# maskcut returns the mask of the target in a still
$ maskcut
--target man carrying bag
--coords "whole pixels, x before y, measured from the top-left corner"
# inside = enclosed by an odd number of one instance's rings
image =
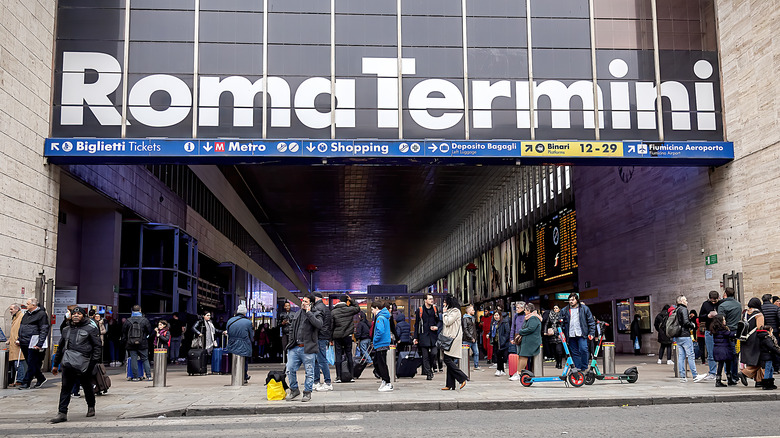
[[[57,376],[60,363],[63,369],[62,382],[59,404],[58,414],[50,423],[58,423],[67,421],[68,406],[70,402],[72,389],[77,382],[83,387],[88,409],[86,417],[95,417],[95,396],[92,381],[93,368],[101,361],[102,353],[102,347],[99,330],[87,317],[87,311],[81,307],[77,307],[72,310],[71,322],[63,329],[60,344],[52,366],[52,373]]]

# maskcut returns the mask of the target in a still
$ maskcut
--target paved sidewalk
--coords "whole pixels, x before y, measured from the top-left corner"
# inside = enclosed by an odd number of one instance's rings
[[[101,420],[165,416],[243,415],[306,412],[351,412],[423,410],[474,410],[533,409],[559,407],[580,407],[780,400],[780,391],[766,391],[753,387],[752,380],[747,387],[716,388],[713,381],[680,383],[675,377],[672,365],[656,365],[656,356],[618,356],[616,370],[621,371],[631,366],[638,366],[639,380],[633,384],[597,380],[592,386],[566,387],[563,382],[538,382],[527,388],[505,376],[495,377],[494,370],[472,371],[471,380],[462,391],[443,391],[445,373],[437,373],[432,382],[419,375],[412,379],[397,379],[394,392],[378,393],[378,383],[369,367],[355,383],[333,384],[334,391],[312,393],[312,402],[302,403],[299,398],[294,401],[267,401],[265,397],[265,377],[269,369],[281,369],[281,364],[250,365],[251,384],[243,387],[229,387],[231,375],[188,376],[184,365],[170,366],[165,388],[153,388],[150,382],[131,382],[125,380],[124,369],[110,368],[113,385],[108,394],[97,398],[97,418]],[[47,374],[49,380],[42,389],[21,391],[16,389],[0,390],[0,420],[23,421],[56,416],[60,379]],[[71,400],[70,417],[79,417],[87,411],[83,397]],[[545,367],[545,375],[555,375],[556,370],[548,362]],[[699,372],[706,372],[706,367],[698,364]],[[303,383],[303,372],[299,372],[299,381]]]

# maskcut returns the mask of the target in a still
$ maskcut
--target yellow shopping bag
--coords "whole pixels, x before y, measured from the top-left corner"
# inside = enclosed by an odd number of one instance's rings
[[[267,400],[284,400],[286,396],[286,392],[284,388],[283,383],[272,379],[267,383]]]

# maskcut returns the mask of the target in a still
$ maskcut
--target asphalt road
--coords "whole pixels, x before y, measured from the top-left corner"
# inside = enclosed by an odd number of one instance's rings
[[[85,421],[81,413],[71,412],[70,421],[57,425],[35,423],[26,418],[14,423],[5,423],[0,431],[1,436],[110,436],[115,437],[144,436],[229,437],[233,436],[308,437],[374,436],[378,434],[389,436],[471,437],[478,436],[589,437],[732,437],[778,436],[780,429],[774,416],[780,411],[780,401],[715,404],[696,404],[603,408],[580,408],[518,411],[470,411],[400,412],[257,416],[186,417],[111,421]]]

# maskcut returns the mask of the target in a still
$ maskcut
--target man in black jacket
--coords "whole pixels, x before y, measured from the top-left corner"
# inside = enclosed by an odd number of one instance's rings
[[[313,297],[304,295],[301,299],[302,306],[300,310],[292,316],[289,343],[285,347],[288,359],[286,371],[290,384],[290,393],[286,399],[291,401],[298,396],[300,392],[296,373],[302,364],[305,369],[305,377],[303,402],[310,401],[313,388],[315,368],[315,359],[319,351],[318,335],[325,322],[322,314],[312,303]]]
[[[63,330],[59,348],[52,364],[52,373],[57,376],[59,364],[63,366],[62,385],[59,402],[58,415],[50,421],[56,423],[67,421],[68,406],[70,402],[72,389],[77,382],[84,388],[85,399],[88,407],[86,417],[95,417],[95,395],[91,379],[95,365],[100,363],[102,355],[102,345],[99,330],[87,317],[87,312],[85,308],[77,307],[72,310],[71,320]]]
[[[413,343],[418,346],[422,356],[423,362],[423,373],[427,376],[427,380],[433,380],[433,373],[432,369],[435,365],[434,362],[437,357],[437,352],[436,344],[440,322],[437,309],[434,305],[434,299],[433,295],[428,293],[425,297],[424,305],[417,309],[415,313],[416,320],[414,330],[414,338]]]
[[[142,359],[144,370],[147,380],[152,380],[151,371],[148,356],[148,339],[151,332],[151,325],[147,318],[143,317],[140,305],[135,305],[132,309],[131,317],[123,324],[121,344],[124,345],[130,357],[127,359],[131,361],[132,381],[139,381],[143,379],[138,368],[138,358]]]
[[[705,341],[705,348],[708,364],[708,374],[701,374],[697,382],[701,382],[705,380],[710,380],[714,381],[716,378],[716,362],[714,359],[714,339],[710,329],[712,320],[717,314],[717,306],[719,295],[717,291],[709,291],[708,300],[703,303],[700,309],[699,316],[699,324],[704,325]]]
[[[27,366],[27,372],[19,389],[29,389],[31,385],[33,377],[37,379],[34,389],[42,386],[47,380],[41,371],[41,368],[44,356],[49,333],[49,320],[45,310],[38,306],[38,300],[35,298],[29,298],[26,303],[26,311],[23,316],[19,328],[18,337],[16,342],[19,346],[25,358]]]
[[[343,295],[332,311],[333,329],[332,335],[335,348],[335,362],[337,379],[337,383],[353,381],[351,377],[354,364],[352,353],[352,335],[354,331],[354,317],[360,310],[356,303],[347,295]],[[349,375],[349,379],[345,380],[346,376],[342,376],[342,364],[346,359]]]
[[[287,360],[286,355],[286,347],[288,343],[289,339],[290,327],[290,318],[292,317],[291,308],[291,304],[288,302],[286,300],[283,306],[283,311],[279,312],[277,319],[277,324],[280,328],[281,343],[283,352],[283,361],[285,364]]]
[[[331,342],[332,336],[332,315],[328,305],[324,304],[322,292],[314,292],[313,295],[315,300],[314,307],[323,317],[323,324],[318,333],[318,338],[319,350],[316,359],[314,374],[315,378],[314,391],[332,391],[333,389],[327,356],[327,350]],[[320,383],[320,371],[324,379],[324,383]]]
[[[772,327],[774,333],[776,337],[780,332],[780,307],[779,307],[772,303],[772,294],[764,294],[762,297],[762,306],[761,310],[765,320],[764,325]],[[773,363],[775,370],[779,369],[780,363],[780,358],[775,356]],[[767,379],[771,377],[767,375]]]

